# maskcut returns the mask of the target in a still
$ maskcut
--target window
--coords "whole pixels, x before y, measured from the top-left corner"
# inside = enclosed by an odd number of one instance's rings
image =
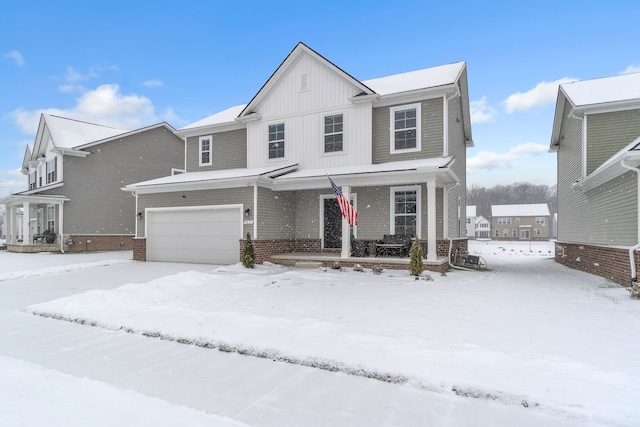
[[[279,124],[269,125],[268,130],[268,159],[285,158],[285,126],[283,122]]]
[[[498,224],[511,224],[511,217],[507,217],[501,218],[503,217],[499,218],[498,219]]]
[[[413,104],[413,105],[391,108],[391,152],[417,151],[421,150],[420,119],[421,111],[420,104]]]
[[[324,153],[340,152],[343,151],[343,114],[324,116]]]
[[[48,184],[53,183],[57,181],[57,158],[53,158],[51,161],[47,161],[46,163],[47,183]]]
[[[391,198],[392,204],[391,208],[392,216],[392,234],[415,237],[419,228],[419,216],[418,218],[419,207],[418,188],[415,187],[391,188]]]
[[[508,237],[508,229],[504,229],[503,232],[503,237]]]
[[[40,187],[44,186],[43,185],[43,176],[44,176],[42,164],[41,162],[38,166],[38,170],[37,174],[38,182],[37,186]]]
[[[471,222],[472,222],[470,217],[468,217],[467,220],[467,224],[471,224]]]
[[[535,229],[535,234],[539,236],[542,234],[541,231],[541,229]]]
[[[500,235],[499,229],[496,229],[495,232],[495,237],[499,237]]]
[[[211,156],[212,148],[212,136],[204,136],[199,138],[199,166],[208,165],[212,165],[212,154]]]
[[[526,229],[527,230],[521,230],[520,234],[520,238],[526,240],[530,239],[530,230]]]
[[[512,237],[514,237],[514,238],[518,236],[517,229],[512,229]]]
[[[47,229],[51,231],[55,231],[55,206],[47,206]]]
[[[520,217],[516,217],[515,220],[516,223],[520,223]]]
[[[545,224],[545,217],[536,217],[535,220],[536,224]]]
[[[31,190],[36,189],[37,173],[38,172],[34,171],[29,174],[29,190]]]

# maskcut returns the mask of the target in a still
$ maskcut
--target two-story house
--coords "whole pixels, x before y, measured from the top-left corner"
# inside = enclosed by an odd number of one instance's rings
[[[218,113],[179,130],[186,143],[185,174],[128,185],[123,189],[136,195],[138,218],[134,257],[141,260],[216,263],[238,263],[244,237],[250,233],[259,262],[268,261],[275,254],[291,252],[301,253],[336,252],[348,258],[349,233],[354,239],[376,242],[386,234],[418,237],[425,243],[427,262],[445,263],[450,238],[466,242],[465,231],[466,148],[472,146],[466,63],[457,63],[366,81],[358,80],[304,44],[299,42],[249,102]],[[328,176],[333,179],[358,212],[358,223],[345,233],[342,218]]]
[[[468,205],[466,208],[466,234],[467,238],[474,239],[476,235],[476,205]]]
[[[492,205],[491,208],[492,214],[491,225],[494,240],[549,240],[551,226],[550,217],[550,212],[547,204],[544,203],[540,204],[526,204]]]
[[[167,123],[163,123],[132,131],[127,131],[42,113],[34,143],[26,148],[21,172],[28,177],[28,190],[0,199],[6,210],[6,241],[8,250],[17,252],[102,250],[131,249],[135,230],[135,202],[133,195],[121,191],[122,185],[169,175],[173,168],[184,168],[184,142]]]
[[[491,239],[491,222],[483,216],[480,215],[475,218],[475,239]]]
[[[631,278],[635,282],[638,261],[637,250],[640,246],[639,186],[638,181],[640,161],[640,73],[573,82],[561,85],[558,92],[550,147],[550,151],[557,153],[558,199],[556,261],[574,268],[586,271],[628,284]]]

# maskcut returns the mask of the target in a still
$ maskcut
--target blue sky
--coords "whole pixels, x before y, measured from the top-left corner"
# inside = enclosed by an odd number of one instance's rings
[[[640,25],[640,1],[585,2],[581,1],[494,2],[462,1],[453,2],[407,1],[401,3],[369,1],[280,1],[264,2],[156,1],[6,1],[0,6],[0,197],[26,189],[26,178],[19,173],[26,145],[33,143],[40,113],[45,112],[116,127],[132,129],[167,120],[175,129],[227,108],[250,100],[299,40],[303,42],[358,79],[365,80],[460,61],[467,61],[475,147],[468,150],[468,183],[486,186],[524,181],[552,185],[556,183],[555,154],[547,154],[558,82],[640,72]]]

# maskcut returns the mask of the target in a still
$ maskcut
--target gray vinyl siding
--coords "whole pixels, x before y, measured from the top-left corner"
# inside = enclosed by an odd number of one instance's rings
[[[443,148],[443,98],[436,98],[421,101],[421,151],[417,152],[397,153],[391,154],[390,149],[390,108],[396,106],[373,108],[372,113],[372,161],[374,164],[394,161],[420,159],[438,157],[442,156]]]
[[[455,161],[451,168],[460,181],[459,185],[454,186],[447,191],[448,199],[448,236],[452,238],[463,237],[466,233],[466,150],[467,150],[464,133],[462,105],[462,98],[458,96],[448,100],[448,154],[455,157]],[[460,219],[458,216],[458,198],[460,198]]]
[[[207,166],[199,166],[199,136],[187,137],[187,155],[186,168],[187,172],[241,168],[247,167],[247,133],[246,129],[241,129],[211,134],[204,134],[200,136],[212,136],[212,164]]]
[[[611,157],[639,136],[640,136],[640,109],[621,111],[587,115],[587,174],[591,173]]]
[[[143,212],[147,208],[168,208],[181,207],[204,206],[227,205],[235,205],[240,204],[243,206],[242,210],[253,206],[254,195],[254,187],[242,187],[240,188],[233,188],[210,190],[204,190],[147,194],[140,194],[138,197],[138,210]],[[138,237],[145,237],[145,218],[138,220]],[[243,228],[243,237],[249,231],[253,236],[253,224],[245,224]]]
[[[390,233],[391,220],[390,213],[390,186],[377,186],[375,187],[353,187],[351,192],[357,195],[357,202],[358,220],[357,235],[359,239],[377,240],[382,239],[383,235]],[[305,238],[320,238],[320,195],[334,196],[333,192],[327,191],[308,190],[296,192],[296,218],[295,237],[300,239]],[[436,209],[437,215],[436,230],[437,238],[441,239],[443,235],[443,189],[436,189]],[[426,185],[421,185],[421,203],[422,207],[421,220],[421,235],[424,240],[427,235],[427,192]]]
[[[599,187],[586,192],[577,191],[572,188],[572,184],[583,177],[582,166],[582,121],[572,117],[567,117],[566,112],[571,110],[566,103],[565,112],[560,132],[560,143],[557,154],[558,168],[558,242],[629,246],[636,243],[637,231],[637,186],[636,177],[633,172],[627,173]],[[593,116],[589,116],[587,122],[591,121]],[[620,147],[614,151],[619,151]]]
[[[94,146],[83,150],[91,153],[85,158],[64,156],[62,162],[63,186],[50,190],[45,190],[38,193],[67,196],[71,200],[64,203],[64,213],[63,217],[65,234],[87,234],[94,235],[135,234],[135,198],[132,193],[121,190],[125,185],[170,175],[172,167],[180,169],[184,166],[184,147],[182,139],[163,127],[159,127],[133,135]]]
[[[297,213],[295,203],[295,193],[291,192],[275,192],[258,186],[258,206],[256,210],[257,234],[257,239],[283,239],[294,238],[295,234],[296,220]]]

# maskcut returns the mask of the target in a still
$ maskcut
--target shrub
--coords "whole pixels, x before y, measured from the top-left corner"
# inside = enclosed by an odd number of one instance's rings
[[[416,237],[413,242],[409,252],[410,260],[409,266],[409,270],[410,274],[414,276],[418,276],[422,273],[424,269],[423,258],[423,251],[418,237]]]
[[[245,241],[243,253],[241,259],[243,265],[247,268],[255,268],[256,259],[254,247],[251,238],[250,233],[248,233]]]

